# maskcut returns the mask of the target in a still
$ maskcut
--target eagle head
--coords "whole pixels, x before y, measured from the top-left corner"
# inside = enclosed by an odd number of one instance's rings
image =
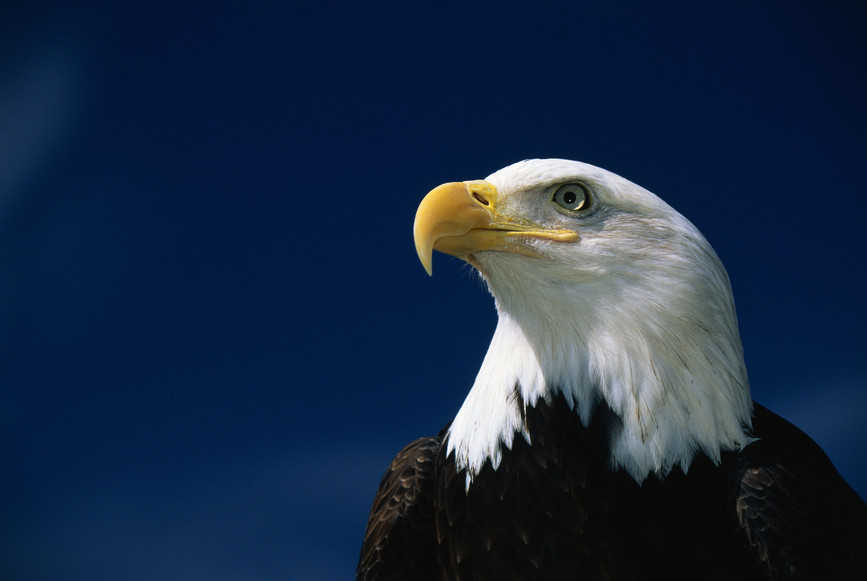
[[[663,475],[678,464],[685,470],[698,452],[718,462],[721,452],[747,445],[752,405],[729,279],[718,257],[701,233],[685,218],[652,193],[611,172],[584,163],[557,159],[525,160],[499,170],[483,180],[447,183],[432,190],[418,208],[414,228],[415,245],[424,268],[430,273],[433,249],[466,260],[481,274],[495,300],[499,318],[495,334],[473,386],[449,430],[448,447],[459,467],[467,470],[467,486],[487,460],[497,468],[503,448],[510,448],[516,434],[531,440],[520,405],[531,406],[560,394],[586,425],[603,400],[623,422],[610,447],[611,468],[625,470],[640,482],[651,473]]]

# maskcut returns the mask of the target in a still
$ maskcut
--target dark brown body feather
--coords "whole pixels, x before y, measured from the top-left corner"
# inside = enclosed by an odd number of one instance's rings
[[[526,411],[532,445],[518,436],[495,471],[488,461],[466,491],[464,471],[456,471],[443,437],[418,439],[399,453],[383,478],[373,504],[357,571],[358,580],[462,579],[621,580],[661,578],[688,579],[867,579],[867,506],[841,478],[821,449],[797,428],[760,406],[755,406],[754,435],[759,439],[739,452],[726,453],[718,466],[703,456],[694,461],[687,474],[676,468],[662,480],[653,476],[640,485],[625,473],[608,470],[608,440],[619,428],[619,420],[606,408],[598,412],[589,427],[582,426],[576,414],[559,398]]]

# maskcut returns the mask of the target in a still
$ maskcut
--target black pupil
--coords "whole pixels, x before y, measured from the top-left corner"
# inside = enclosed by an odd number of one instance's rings
[[[564,195],[564,202],[570,205],[575,203],[577,199],[576,195],[575,193],[570,191],[571,192],[566,192]]]

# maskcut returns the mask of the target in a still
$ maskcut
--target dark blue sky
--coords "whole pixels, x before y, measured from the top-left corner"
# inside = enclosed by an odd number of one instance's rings
[[[641,2],[595,2],[570,8],[518,5],[311,3],[157,3],[59,8],[38,2],[0,8],[0,550],[2,579],[345,579],[351,576],[375,486],[392,455],[413,437],[433,433],[455,413],[471,383],[495,325],[493,305],[482,285],[456,260],[436,255],[434,278],[426,277],[411,243],[413,210],[427,190],[444,181],[478,178],[527,157],[566,157],[605,167],[656,192],[694,222],[718,250],[733,280],[754,398],[794,421],[819,441],[862,496],[867,496],[865,357],[864,255],[867,20],[861,3],[727,3],[713,8],[689,2],[668,11]]]

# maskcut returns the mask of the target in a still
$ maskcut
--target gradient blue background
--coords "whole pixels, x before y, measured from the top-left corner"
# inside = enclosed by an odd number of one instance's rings
[[[496,321],[491,298],[458,260],[437,255],[431,280],[416,260],[410,233],[415,207],[427,190],[444,181],[480,178],[523,157],[567,157],[603,166],[654,191],[692,220],[708,237],[730,270],[755,398],[794,421],[819,441],[860,494],[867,497],[865,317],[864,304],[867,20],[862,2],[730,2],[713,8],[688,1],[667,9],[644,2],[593,2],[578,6],[439,3],[155,3],[80,4],[73,10],[33,1],[0,7],[0,578],[5,580],[246,579],[346,579],[352,576],[373,491],[392,454],[413,438],[434,432],[457,411],[484,353]]]

